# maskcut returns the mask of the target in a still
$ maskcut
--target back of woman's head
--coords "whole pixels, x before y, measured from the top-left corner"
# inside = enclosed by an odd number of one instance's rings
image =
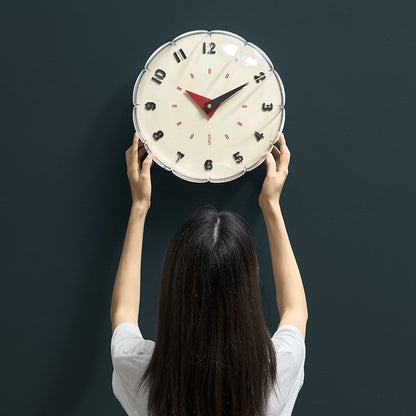
[[[274,349],[264,319],[261,302],[258,261],[254,245],[245,221],[239,215],[226,211],[218,212],[213,206],[207,206],[192,214],[175,233],[166,252],[162,269],[159,308],[159,321],[155,348],[150,362],[142,381],[149,389],[148,413],[155,416],[180,415],[196,415],[200,416],[223,415],[253,416],[263,414],[276,374],[276,359]]]

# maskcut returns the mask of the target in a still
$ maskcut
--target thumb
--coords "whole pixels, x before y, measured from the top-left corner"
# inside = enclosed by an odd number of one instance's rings
[[[138,163],[138,147],[139,137],[137,132],[135,132],[133,139],[132,147],[133,153],[132,151],[133,157],[133,162],[136,167]]]

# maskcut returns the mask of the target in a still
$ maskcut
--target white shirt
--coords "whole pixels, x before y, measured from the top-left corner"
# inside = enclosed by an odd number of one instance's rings
[[[111,341],[111,354],[113,366],[112,383],[113,393],[129,416],[147,416],[147,396],[135,394],[137,382],[142,376],[151,358],[155,344],[153,341],[144,339],[138,326],[131,323],[126,322],[119,324],[115,329]],[[292,325],[287,324],[280,327],[271,338],[276,351],[277,369],[277,378],[274,391],[271,392],[268,403],[266,415],[281,416],[290,416],[295,402],[304,380],[304,366],[306,351],[304,339],[299,329]]]

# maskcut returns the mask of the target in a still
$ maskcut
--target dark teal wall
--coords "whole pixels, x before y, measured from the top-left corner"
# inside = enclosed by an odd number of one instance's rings
[[[2,342],[1,363],[3,383],[0,413],[10,415],[124,415],[111,390],[110,327],[109,315],[112,287],[128,220],[130,197],[124,155],[133,135],[131,94],[135,79],[150,54],[163,43],[184,32],[196,29],[221,29],[235,32],[261,47],[270,56],[283,81],[287,95],[285,137],[292,154],[290,171],[282,196],[282,208],[307,295],[309,310],[305,379],[293,415],[410,415],[415,366],[414,302],[415,284],[413,268],[415,193],[414,155],[416,150],[414,129],[415,7],[412,1],[234,1],[186,2],[85,0],[65,2],[4,2],[1,7],[1,101],[0,204],[1,216]],[[278,320],[267,235],[257,200],[265,172],[264,165],[227,184],[193,184],[180,179],[156,165],[152,169],[153,195],[144,235],[140,324],[145,337],[155,339],[160,269],[165,249],[177,226],[198,207],[206,203],[239,213],[249,222],[259,254],[264,310],[269,330],[275,330]]]

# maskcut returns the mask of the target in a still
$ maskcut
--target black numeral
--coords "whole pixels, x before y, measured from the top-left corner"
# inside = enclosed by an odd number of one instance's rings
[[[176,163],[185,156],[184,155],[184,154],[179,151],[177,153],[178,157],[176,161]]]
[[[238,162],[238,164],[241,163],[243,160],[243,156],[239,155],[240,152],[239,151],[235,153],[234,152],[233,157],[237,164]]]
[[[156,108],[156,104],[153,102],[146,102],[145,107],[146,110],[152,110],[152,111]]]
[[[212,161],[213,160],[206,160],[204,166],[206,170],[211,170],[213,168]]]
[[[187,58],[186,54],[184,53],[183,49],[179,49],[179,52],[174,52],[174,54],[173,54],[177,62],[179,63]]]
[[[264,72],[260,72],[259,75],[255,75],[254,78],[254,79],[256,82],[257,83],[258,83],[263,80],[265,79],[265,75]]]
[[[264,134],[262,133],[260,133],[256,131],[255,132],[254,134],[257,140],[258,141],[259,141],[264,138]]]
[[[155,72],[153,77],[152,78],[153,81],[160,85],[165,77],[166,77],[166,72],[160,69],[157,69]]]
[[[273,105],[272,103],[268,105],[267,106],[264,102],[262,105],[262,110],[265,111],[271,111],[273,109]]]
[[[153,133],[153,138],[156,140],[158,140],[164,136],[164,135],[163,131],[159,130],[159,131]]]
[[[217,45],[213,42],[209,42],[208,44],[205,42],[203,42],[203,54],[214,54],[217,52],[214,50],[216,46]]]

